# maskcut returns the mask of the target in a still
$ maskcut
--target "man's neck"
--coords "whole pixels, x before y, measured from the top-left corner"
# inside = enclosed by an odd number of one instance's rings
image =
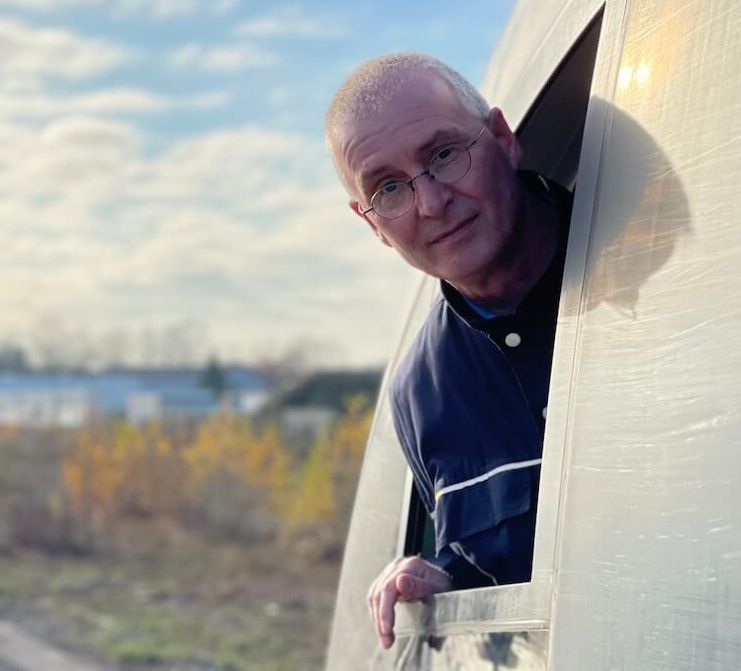
[[[534,194],[526,192],[523,198],[517,225],[517,235],[511,247],[502,254],[503,258],[490,271],[485,277],[478,278],[474,281],[454,284],[455,288],[462,294],[479,305],[495,312],[506,312],[513,311],[540,280],[550,265],[558,249],[560,236],[560,214],[555,203],[539,198]]]

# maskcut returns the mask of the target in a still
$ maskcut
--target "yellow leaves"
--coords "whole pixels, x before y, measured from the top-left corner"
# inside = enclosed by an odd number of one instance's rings
[[[319,438],[312,448],[305,463],[295,474],[296,485],[283,505],[284,530],[290,533],[308,527],[324,524],[330,524],[341,527],[335,531],[342,536],[346,524],[373,414],[366,396],[357,396],[348,400],[345,413],[335,424],[325,438]]]
[[[102,516],[109,518],[125,514],[154,515],[172,512],[179,507],[178,492],[182,471],[179,467],[180,460],[172,443],[159,423],[143,427],[122,423],[107,427],[80,431],[74,451],[62,461],[62,482],[73,513],[83,518],[93,519]]]
[[[346,412],[339,420],[335,426],[329,440],[331,457],[334,462],[340,462],[339,466],[348,473],[357,475],[363,458],[367,438],[372,420],[372,410],[369,405],[369,399],[363,395],[358,395],[350,398],[346,404]]]
[[[212,483],[225,476],[247,487],[261,492],[272,513],[279,509],[288,489],[291,457],[281,443],[277,429],[273,426],[258,432],[248,420],[234,415],[223,414],[208,419],[201,424],[194,441],[182,454],[188,470],[190,490],[197,501]]]
[[[229,414],[221,414],[205,419],[195,430],[185,431],[155,423],[141,426],[124,422],[79,432],[75,447],[63,462],[61,477],[70,512],[80,520],[104,520],[109,524],[128,515],[181,519],[194,512],[229,508],[235,485],[272,519],[276,529],[288,534],[320,527],[338,529],[346,522],[371,420],[367,399],[360,397],[349,400],[346,412],[323,438],[318,439],[305,459],[299,459],[282,444],[278,427],[272,426],[259,430],[247,419]],[[214,496],[223,498],[222,504],[214,505]],[[232,514],[241,512],[231,506]]]
[[[201,424],[193,444],[184,450],[183,457],[189,469],[191,480],[196,486],[200,486],[216,474],[228,474],[239,477],[242,457],[246,447],[253,441],[253,432],[250,422],[232,415],[217,415],[206,420]]]
[[[281,508],[284,531],[291,533],[304,527],[334,520],[337,508],[333,474],[331,467],[326,443],[318,441],[310,452],[305,464],[294,476],[296,483],[290,494],[283,503]]]
[[[62,460],[62,481],[73,511],[79,514],[95,514],[99,511],[110,512],[124,482],[125,473],[120,464],[120,456],[113,451],[105,448],[87,433],[81,433],[75,451],[72,456]]]

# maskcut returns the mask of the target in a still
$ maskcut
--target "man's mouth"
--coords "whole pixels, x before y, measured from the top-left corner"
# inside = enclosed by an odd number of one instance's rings
[[[465,219],[460,222],[431,240],[429,244],[433,245],[445,240],[465,228],[473,222],[477,215],[474,215]]]

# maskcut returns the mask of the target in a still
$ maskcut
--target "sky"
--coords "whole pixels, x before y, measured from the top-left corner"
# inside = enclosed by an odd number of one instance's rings
[[[412,0],[398,4],[251,0],[0,0],[0,299],[0,343],[22,344],[39,361],[61,360],[94,366],[115,363],[171,364],[217,356],[222,360],[251,362],[301,352],[320,366],[382,365],[389,356],[417,278],[347,207],[347,198],[335,176],[323,142],[323,115],[335,89],[359,63],[379,53],[418,49],[443,59],[478,85],[511,8],[511,0],[474,0],[453,4],[439,0]]]

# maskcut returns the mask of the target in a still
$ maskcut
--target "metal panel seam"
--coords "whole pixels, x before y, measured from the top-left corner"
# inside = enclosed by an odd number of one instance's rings
[[[557,560],[562,555],[563,531],[566,503],[568,496],[568,483],[572,456],[570,448],[575,407],[574,392],[579,364],[578,355],[583,338],[583,316],[580,310],[576,325],[566,414],[565,429],[563,436],[560,487],[552,561],[551,588],[548,622],[549,641],[548,645],[550,670],[550,655],[555,627],[555,612],[560,580],[560,565]],[[605,38],[605,19],[608,15],[608,10],[616,6],[619,1],[622,5],[619,28],[614,38],[614,45],[608,57],[609,61],[606,79],[609,85],[605,87],[610,93],[610,100],[614,100],[617,85],[619,66],[624,48],[624,41],[627,30],[629,0],[606,0],[602,7],[603,21],[591,87],[594,91],[595,80],[594,76],[600,63],[604,61],[603,52],[606,47]],[[602,153],[612,118],[611,114],[602,120],[602,128],[596,164],[593,195],[589,212],[589,234],[582,263],[579,307],[584,303],[586,291],[586,262],[593,247],[593,224],[599,213],[599,200],[601,189]],[[579,163],[581,169],[586,147],[583,145]]]

